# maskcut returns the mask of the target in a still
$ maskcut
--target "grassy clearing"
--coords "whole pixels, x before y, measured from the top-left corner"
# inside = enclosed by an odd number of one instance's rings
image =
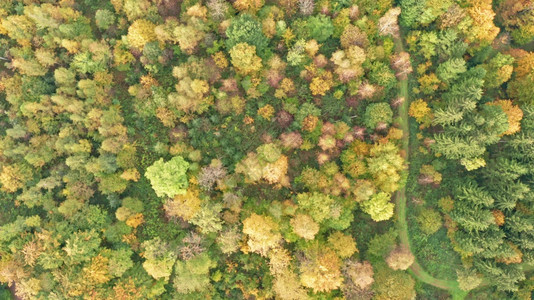
[[[438,288],[446,290],[449,292],[453,299],[464,299],[468,294],[460,289],[456,280],[441,280],[434,277],[423,269],[416,259],[410,270],[411,274],[420,281]],[[405,153],[405,159],[409,162],[410,142],[410,128],[408,112],[410,102],[409,99],[409,88],[408,79],[400,80],[399,92],[398,97],[404,97],[405,100],[398,110],[398,119],[399,127],[403,130],[404,134],[402,141],[402,149]],[[397,227],[401,244],[408,247],[411,251],[411,244],[408,230],[407,209],[406,186],[403,186],[395,195],[397,223]],[[395,38],[395,44],[396,52],[400,52],[404,51],[404,47],[401,38]]]

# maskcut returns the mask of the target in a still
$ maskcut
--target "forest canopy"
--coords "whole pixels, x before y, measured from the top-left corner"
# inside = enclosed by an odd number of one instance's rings
[[[534,193],[532,164],[534,155],[534,2],[527,0],[266,0],[5,0],[0,2],[0,299],[26,299],[430,299],[451,298],[530,299],[534,287]]]

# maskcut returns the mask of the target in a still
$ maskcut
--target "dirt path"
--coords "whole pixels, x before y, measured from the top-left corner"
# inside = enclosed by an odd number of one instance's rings
[[[22,300],[22,298],[20,298],[20,297],[16,295],[15,290],[16,292],[16,285],[14,282],[9,288],[11,292],[12,296],[12,299],[17,300]]]
[[[423,282],[441,289],[448,290],[454,299],[464,299],[467,293],[459,289],[457,281],[442,280],[435,278],[424,270],[417,261],[417,258],[410,268],[410,273],[419,280]],[[398,112],[399,116],[399,128],[403,131],[404,135],[402,139],[402,149],[405,154],[405,159],[409,164],[409,142],[410,138],[409,121],[409,117],[408,113],[410,101],[409,100],[408,79],[400,80],[399,92],[398,96],[406,99],[399,108]],[[406,218],[406,188],[405,186],[398,190],[395,195],[396,213],[397,218],[396,223],[401,246],[407,247],[411,252],[411,246],[409,237],[408,226]],[[404,51],[403,41],[399,36],[394,39],[395,47],[395,51],[399,53]]]

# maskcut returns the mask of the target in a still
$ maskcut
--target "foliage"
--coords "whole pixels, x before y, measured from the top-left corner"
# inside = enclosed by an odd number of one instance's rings
[[[525,297],[531,288],[524,269],[533,262],[532,171],[534,135],[534,54],[529,43],[534,35],[532,5],[528,0],[320,1],[302,0],[170,1],[129,0],[69,1],[9,1],[0,1],[0,195],[0,282],[14,286],[16,296],[25,299],[338,299],[408,299],[419,298],[440,299],[446,293],[414,281],[426,273],[409,276],[404,272],[416,258],[427,272],[449,283],[453,298],[470,289],[474,298],[503,299]],[[392,220],[408,223],[408,238],[399,228]],[[401,213],[407,208],[406,220],[394,217],[396,206]],[[481,290],[481,281],[497,288]]]
[[[201,292],[207,289],[210,281],[209,274],[210,269],[216,266],[216,265],[205,252],[196,257],[185,261],[176,260],[174,271],[176,275],[173,280],[173,286],[179,294],[187,294],[193,292]]]
[[[423,209],[419,214],[417,217],[417,222],[418,222],[420,226],[422,231],[427,234],[432,234],[439,230],[441,228],[442,224],[442,219],[440,213],[432,209]]]
[[[393,113],[388,103],[382,103],[373,103],[369,105],[366,109],[364,116],[364,122],[368,129],[375,129],[379,123],[383,123],[388,126],[392,121]]]
[[[236,45],[240,43],[245,43],[252,46],[255,46],[261,57],[262,56],[268,43],[268,39],[263,33],[261,29],[261,25],[254,17],[249,14],[242,14],[233,20],[230,25],[226,30],[226,35],[228,38],[226,41],[226,45],[227,49],[232,49]]]
[[[239,43],[234,46],[230,51],[231,60],[232,64],[236,69],[238,73],[244,75],[248,75],[253,74],[260,70],[262,66],[261,59],[256,54],[256,47],[249,45],[246,43]]]
[[[189,163],[184,160],[181,156],[177,156],[166,162],[161,158],[155,162],[151,166],[147,168],[145,175],[149,180],[154,190],[159,197],[172,197],[185,194],[188,186],[188,181],[186,172],[189,167]]]

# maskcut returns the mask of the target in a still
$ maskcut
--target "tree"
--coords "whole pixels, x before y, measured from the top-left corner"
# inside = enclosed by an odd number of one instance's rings
[[[218,203],[214,204],[206,204],[202,205],[196,214],[191,218],[190,222],[193,224],[198,226],[200,230],[203,234],[207,234],[217,232],[222,229],[222,221],[220,217],[220,213],[222,209],[222,205]]]
[[[530,72],[529,74],[523,77],[517,78],[514,80],[512,80],[508,86],[508,91],[511,96],[516,99],[522,103],[529,104],[534,104],[534,72]]]
[[[517,264],[504,265],[498,264],[489,260],[481,259],[477,259],[474,263],[475,267],[480,271],[490,280],[495,283],[498,290],[503,291],[518,291],[518,282],[524,280],[525,276],[524,272],[521,267]]]
[[[315,4],[312,0],[300,0],[298,1],[299,9],[300,13],[304,15],[305,16],[311,15],[312,14],[314,10]]]
[[[149,21],[144,19],[139,19],[132,23],[132,24],[128,29],[128,36],[127,34],[129,44],[137,49],[142,50],[144,46],[148,43],[156,40],[156,35],[154,31],[156,25]]]
[[[319,231],[319,226],[312,218],[307,215],[303,214],[298,214],[291,219],[290,223],[293,230],[299,237],[309,240],[313,240],[315,236]]]
[[[210,284],[209,270],[217,265],[205,252],[191,259],[184,261],[177,260],[174,269],[175,276],[173,280],[173,287],[181,294],[186,294],[194,292],[202,292],[207,290]]]
[[[308,34],[310,38],[315,40],[318,42],[323,42],[327,40],[334,32],[334,27],[331,18],[325,15],[319,14],[321,15],[313,16],[309,17],[306,22],[306,29]]]
[[[23,74],[30,76],[42,76],[46,74],[47,70],[48,69],[41,64],[35,59],[31,58],[27,59],[21,58],[13,58],[12,63],[13,67],[17,68],[20,73]]]
[[[264,57],[264,52],[268,44],[268,39],[262,31],[262,26],[254,17],[249,14],[244,13],[238,17],[233,19],[230,25],[226,31],[226,35],[228,38],[226,41],[226,45],[227,49],[231,49],[235,46],[240,43],[245,43],[249,45],[254,46],[260,57]]]
[[[155,162],[147,168],[145,175],[150,181],[151,184],[158,197],[162,197],[166,196],[171,198],[177,195],[185,195],[188,185],[188,179],[186,173],[189,167],[189,163],[184,160],[181,156],[176,156],[165,163],[162,158]]]
[[[264,4],[264,0],[236,0],[233,4],[234,8],[235,8],[240,11],[245,11],[249,12],[253,14],[257,12]]]
[[[256,153],[251,152],[242,160],[236,165],[235,173],[241,173],[246,175],[246,178],[252,182],[256,182],[262,179],[266,180],[269,183],[278,186],[286,186],[289,184],[289,180],[286,174],[288,167],[288,157],[284,155],[280,155],[276,161],[270,163],[265,160],[260,158]],[[270,154],[276,154],[275,152]],[[261,153],[261,148],[259,148]]]
[[[399,35],[399,31],[400,29],[397,21],[398,17],[401,13],[401,7],[390,8],[379,20],[378,23],[378,30],[380,35],[391,35],[395,37]]]
[[[21,45],[28,45],[35,34],[36,28],[35,24],[33,23],[31,19],[24,15],[11,15],[1,19],[1,26],[7,33],[9,37],[16,40]]]
[[[128,248],[119,248],[121,249],[105,251],[103,255],[108,259],[108,263],[107,267],[109,274],[115,277],[121,277],[123,274],[134,266],[134,263],[131,258],[133,251]]]
[[[400,52],[400,53],[393,55],[390,60],[391,66],[396,72],[395,76],[399,79],[401,80],[405,80],[407,78],[408,74],[412,73],[413,71],[412,65],[410,59],[410,54],[407,52]]]
[[[237,228],[230,228],[230,229],[220,232],[218,237],[217,238],[217,243],[223,253],[227,254],[235,252],[239,249],[239,244],[242,238],[242,234],[240,232]]]
[[[170,34],[170,40],[174,42],[179,44],[181,50],[188,54],[192,54],[195,50],[199,43],[203,40],[205,36],[205,31],[201,30],[202,26],[195,24],[182,25],[172,26],[172,31]]]
[[[351,285],[353,285],[362,290],[370,288],[374,281],[373,277],[374,273],[373,266],[367,261],[360,262],[348,260],[345,264],[343,268],[343,272],[345,276],[345,282]]]
[[[500,2],[499,9],[497,14],[499,19],[503,22],[507,31],[511,32],[511,35],[515,42],[519,44],[526,44],[534,38],[534,15],[532,12],[532,2],[527,0],[521,0],[517,1],[508,0]]]
[[[415,259],[414,255],[411,252],[408,248],[399,246],[392,250],[386,259],[388,266],[394,270],[407,270],[413,263]]]
[[[302,193],[297,195],[296,199],[300,210],[308,213],[316,222],[320,223],[331,216],[331,207],[334,202],[334,199],[328,195],[320,193],[314,192],[312,193]]]
[[[485,83],[488,88],[494,88],[498,87],[509,80],[512,75],[514,58],[509,55],[504,55],[499,52],[496,56],[489,60],[486,64],[482,65],[486,71]]]
[[[340,41],[342,48],[345,49],[349,48],[352,46],[357,46],[365,50],[369,45],[369,41],[366,33],[360,30],[356,25],[348,24],[344,29],[342,35],[341,33]]]
[[[502,109],[508,118],[508,130],[503,133],[503,135],[511,135],[515,133],[520,131],[521,127],[520,122],[523,117],[523,112],[519,106],[513,105],[511,100],[496,100],[489,104],[492,105],[496,105],[502,108]]]
[[[231,61],[234,67],[239,74],[245,75],[249,75],[257,73],[262,67],[261,58],[256,55],[256,47],[250,45],[246,43],[239,43],[234,46],[230,51]]]
[[[247,243],[252,252],[256,252],[262,255],[266,255],[270,249],[278,247],[282,237],[278,230],[278,225],[273,221],[271,217],[253,214],[243,221],[243,231],[249,238]]]
[[[302,286],[297,275],[291,270],[287,270],[275,276],[273,284],[273,289],[276,295],[282,299],[303,300],[308,298],[307,291]]]
[[[13,193],[22,188],[23,188],[27,181],[31,179],[32,175],[31,169],[27,166],[23,164],[16,164],[12,165],[4,165],[0,174],[0,182],[2,185],[2,190],[9,193]]]
[[[303,285],[312,289],[315,293],[320,292],[328,292],[341,286],[343,280],[340,268],[342,263],[333,250],[326,248],[315,246],[305,252],[305,256],[307,260],[301,262],[300,268],[300,280]]]
[[[352,80],[357,79],[363,75],[364,71],[362,65],[366,58],[366,54],[363,48],[357,45],[349,45],[346,49],[337,51],[333,53],[331,59],[334,63],[336,65],[335,72],[338,76],[339,80],[346,83]]]
[[[374,278],[375,280],[373,287],[375,294],[373,299],[382,300],[405,300],[414,299],[416,295],[414,288],[415,282],[411,276],[405,272],[401,271],[392,271],[385,266],[377,267]]]
[[[483,281],[480,275],[476,273],[476,271],[472,269],[468,269],[464,268],[465,269],[459,269],[455,272],[457,272],[457,280],[461,289],[465,291],[469,291],[474,289],[478,287],[482,282]]]
[[[420,18],[424,8],[425,8],[425,1],[409,0],[401,0],[400,3],[401,12],[400,17],[400,25],[407,27],[415,27],[415,25],[420,22]]]
[[[458,78],[459,74],[463,73],[467,71],[465,59],[464,61],[462,58],[452,58],[440,64],[436,70],[436,74],[438,78],[446,83],[450,83]]]
[[[114,14],[110,11],[106,9],[100,9],[96,11],[95,16],[95,22],[98,28],[106,30],[112,25],[115,23],[115,18]]]
[[[426,127],[430,125],[432,121],[433,117],[433,114],[431,109],[426,102],[422,99],[418,99],[410,103],[409,111],[409,115],[415,118],[418,123],[421,123],[421,126],[425,126]]]
[[[416,219],[420,226],[423,232],[429,235],[434,233],[440,229],[442,225],[441,215],[435,210],[428,208],[424,208],[418,215]]]
[[[372,63],[370,67],[370,72],[368,73],[369,83],[376,84],[388,90],[394,87],[397,82],[395,75],[388,65],[384,63],[378,61]]]
[[[143,267],[149,275],[156,279],[164,278],[167,282],[172,272],[172,269],[175,263],[177,256],[175,252],[170,249],[170,246],[167,242],[163,241],[158,237],[155,238],[144,242],[143,241],[142,245],[145,261],[143,264]]]
[[[354,240],[352,236],[343,234],[342,232],[336,231],[328,237],[328,243],[333,250],[337,253],[339,257],[344,259],[351,257],[355,253],[359,251],[356,246],[356,242]]]
[[[377,222],[386,220],[390,219],[393,215],[394,211],[394,203],[389,202],[390,198],[390,194],[382,192],[379,192],[371,197],[370,199],[361,203],[362,210],[371,216],[372,219]]]
[[[367,128],[372,130],[376,128],[379,123],[384,123],[387,125],[391,124],[393,115],[393,113],[389,104],[385,102],[379,103],[372,103],[367,106],[364,116],[364,122]]]
[[[398,188],[398,183],[400,180],[400,172],[404,167],[404,160],[399,154],[398,148],[391,142],[387,142],[385,143],[377,143],[372,146],[369,151],[369,155],[366,159],[369,174],[372,176],[375,185],[384,192],[389,193],[396,191]]]

